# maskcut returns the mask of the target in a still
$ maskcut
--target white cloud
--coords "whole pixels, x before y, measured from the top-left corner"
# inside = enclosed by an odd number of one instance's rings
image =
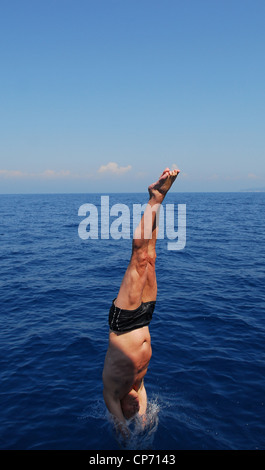
[[[249,179],[259,179],[259,175],[258,177],[257,175],[253,173],[249,173],[248,176]]]
[[[92,179],[97,178],[99,174],[106,174],[121,175],[131,170],[131,165],[124,167],[120,166],[114,162],[110,162],[106,165],[102,165],[98,170],[97,173],[78,173],[72,172],[68,170],[59,170],[47,169],[43,171],[39,172],[24,171],[16,170],[0,169],[0,179],[37,179],[46,180],[69,179]]]
[[[116,162],[110,162],[106,165],[103,165],[99,168],[98,172],[100,173],[104,173],[106,172],[118,175],[120,175],[131,170],[132,166],[130,165],[126,166],[128,167],[123,167],[119,166]]]
[[[215,180],[219,179],[219,175],[215,173],[211,175],[207,178],[207,179],[211,181],[211,180]]]
[[[14,178],[26,178],[24,179],[33,178],[41,178],[46,179],[57,178],[61,178],[70,177],[74,175],[71,175],[70,171],[60,170],[61,171],[47,170],[39,173],[29,172],[23,172],[19,170],[12,170],[0,169],[0,178],[2,177],[11,179]]]
[[[177,165],[174,163],[172,165],[172,170],[178,170],[179,169]]]
[[[18,178],[25,177],[27,174],[17,170],[12,170],[0,169],[0,177],[9,178]]]
[[[70,177],[71,175],[70,171],[66,170],[57,171],[51,170],[45,170],[44,172],[39,174],[40,177],[47,178],[59,178]]]

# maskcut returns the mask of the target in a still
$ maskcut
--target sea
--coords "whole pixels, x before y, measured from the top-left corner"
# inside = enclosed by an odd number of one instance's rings
[[[173,205],[175,229],[177,235],[179,205],[186,206],[186,239],[180,250],[168,250],[168,237],[158,239],[156,268],[158,287],[157,303],[150,329],[153,355],[145,378],[148,406],[144,429],[137,417],[129,421],[130,437],[125,443],[116,433],[102,396],[102,371],[108,344],[108,313],[112,300],[116,296],[131,255],[132,237],[101,237],[101,194],[56,194],[0,195],[0,449],[5,450],[163,450],[263,450],[265,444],[265,193],[184,193],[170,192],[163,203]],[[117,204],[127,205],[131,218],[133,205],[147,203],[146,193],[108,194],[110,208]],[[87,227],[88,238],[80,238],[80,222],[85,220],[78,210],[85,204],[95,207],[99,214]],[[99,224],[98,237],[89,237],[89,231],[94,220]],[[118,213],[110,216],[109,223],[117,221]]]

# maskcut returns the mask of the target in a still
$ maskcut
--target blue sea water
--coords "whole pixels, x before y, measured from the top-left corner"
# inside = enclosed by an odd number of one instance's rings
[[[149,401],[147,430],[142,433],[135,423],[129,448],[161,450],[246,450],[265,449],[265,251],[265,193],[172,193],[164,201],[176,205],[186,204],[187,217],[186,246],[182,251],[168,251],[166,239],[157,241],[157,267],[158,293],[156,309],[150,326],[153,354],[145,380]],[[114,432],[103,402],[101,376],[108,340],[108,312],[111,301],[115,297],[131,254],[131,239],[81,239],[77,233],[81,219],[77,211],[82,204],[93,203],[100,209],[100,194],[49,194],[43,195],[4,195],[0,196],[0,403],[0,449],[82,449],[87,450],[120,449],[121,445]],[[129,205],[146,202],[146,194],[110,194],[110,205],[121,203]]]

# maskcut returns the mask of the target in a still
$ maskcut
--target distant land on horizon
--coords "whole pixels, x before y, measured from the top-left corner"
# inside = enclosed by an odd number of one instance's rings
[[[239,192],[265,192],[265,187],[261,188],[255,188],[243,189]]]

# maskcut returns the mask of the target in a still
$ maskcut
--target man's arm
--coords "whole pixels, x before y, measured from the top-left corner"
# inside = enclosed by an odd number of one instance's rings
[[[119,399],[113,398],[104,388],[103,392],[103,396],[107,407],[112,416],[116,430],[125,438],[129,438],[130,435],[129,430],[126,424],[126,420],[123,414],[121,406],[121,403]]]
[[[121,404],[119,398],[113,398],[110,393],[108,393],[105,388],[103,391],[103,396],[107,407],[110,413],[120,422],[126,424],[126,421],[122,411]]]

